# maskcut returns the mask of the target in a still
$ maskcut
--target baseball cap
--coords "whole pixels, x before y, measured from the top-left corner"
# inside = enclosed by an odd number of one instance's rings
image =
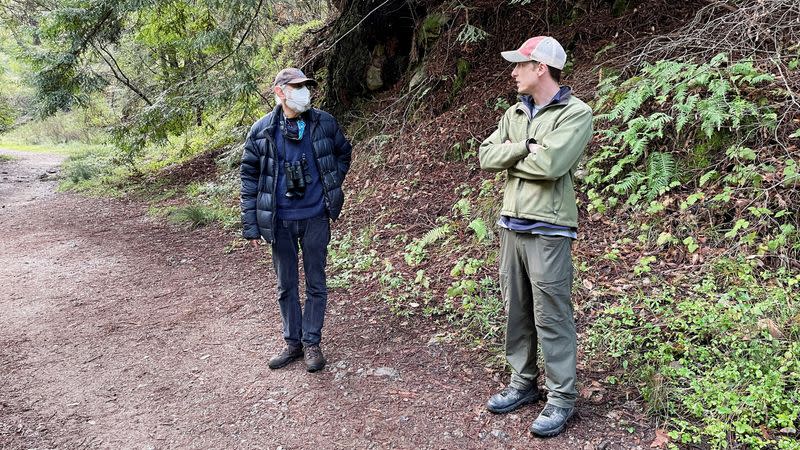
[[[526,40],[519,49],[510,51],[501,52],[502,57],[510,62],[518,62],[537,61],[560,70],[564,68],[566,61],[566,54],[563,48],[556,39],[548,36],[538,36]]]
[[[300,69],[294,68],[284,68],[276,75],[273,86],[282,86],[288,84],[303,84],[312,86],[316,86],[319,84],[315,80],[307,77]]]

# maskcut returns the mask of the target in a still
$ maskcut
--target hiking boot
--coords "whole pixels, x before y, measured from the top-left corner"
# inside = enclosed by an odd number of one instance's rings
[[[320,370],[325,367],[326,361],[319,346],[320,345],[313,345],[305,347],[305,361],[307,368],[307,372],[315,372]]]
[[[279,369],[296,360],[302,358],[304,354],[302,346],[295,346],[287,345],[280,353],[269,360],[268,365],[270,369]]]
[[[510,412],[526,404],[535,402],[540,398],[539,389],[534,383],[530,388],[521,391],[509,386],[498,393],[493,395],[488,401],[486,407],[491,412],[500,414]]]
[[[548,403],[538,417],[535,419],[530,428],[530,432],[536,436],[541,437],[552,437],[561,433],[565,428],[567,422],[574,412],[574,407],[566,408],[559,407]]]

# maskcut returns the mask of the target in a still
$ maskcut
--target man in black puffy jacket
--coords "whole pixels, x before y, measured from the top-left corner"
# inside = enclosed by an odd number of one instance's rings
[[[351,147],[334,118],[328,113],[311,107],[309,88],[318,84],[294,67],[278,72],[273,85],[277,105],[275,109],[255,123],[247,136],[241,164],[241,213],[244,237],[257,249],[262,239],[271,244],[273,262],[278,282],[278,298],[283,324],[284,349],[269,361],[269,368],[278,369],[303,356],[309,373],[321,370],[326,362],[320,348],[320,342],[327,300],[327,291],[325,270],[328,244],[330,239],[330,220],[338,219],[344,200],[342,185],[351,162]],[[306,282],[306,302],[302,309],[299,298],[298,254],[301,250]]]

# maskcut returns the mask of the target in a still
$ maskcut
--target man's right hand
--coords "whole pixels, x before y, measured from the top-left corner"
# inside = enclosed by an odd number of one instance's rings
[[[249,241],[252,248],[257,249],[260,245],[260,240],[258,239],[251,239]]]

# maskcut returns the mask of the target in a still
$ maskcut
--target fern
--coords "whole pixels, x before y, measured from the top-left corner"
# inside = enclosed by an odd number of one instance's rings
[[[677,165],[672,154],[663,152],[655,152],[650,155],[648,163],[647,180],[647,189],[648,187],[647,198],[651,201],[658,196],[663,194],[672,187],[671,185],[677,171]]]
[[[475,26],[469,24],[465,24],[456,39],[459,43],[464,44],[471,44],[479,42],[484,40],[491,35],[482,29]]]
[[[749,101],[743,98],[739,97],[729,104],[730,113],[731,127],[738,128],[745,117],[750,116],[755,116],[757,113],[757,108]]]
[[[452,230],[452,225],[448,223],[432,229],[425,233],[420,239],[416,239],[405,247],[404,259],[409,266],[413,267],[418,265],[425,259],[426,253],[425,248],[438,240],[445,238]]]
[[[730,70],[732,82],[743,83],[754,85],[766,82],[772,82],[776,79],[772,74],[760,72],[758,69],[753,66],[753,60],[743,60],[731,65]]]
[[[452,230],[452,226],[449,224],[445,224],[438,227],[432,229],[427,232],[419,241],[419,245],[424,248],[433,243],[447,236]]]
[[[616,194],[628,194],[638,189],[646,179],[646,175],[641,172],[636,171],[628,174],[624,179],[612,186],[613,190]]]
[[[697,108],[701,121],[700,127],[702,132],[709,138],[711,138],[715,132],[721,128],[723,123],[728,115],[719,102],[712,98],[700,101]]]
[[[715,170],[710,170],[712,171],[707,172],[701,176],[699,182],[699,186],[703,186],[709,181],[718,177],[719,173]]]
[[[616,77],[607,77],[599,84],[595,123],[599,149],[586,161],[587,177],[583,180],[606,194],[628,195],[626,203],[635,205],[641,199],[653,200],[678,185],[677,174],[683,152],[697,147],[693,140],[701,136],[700,140],[708,142],[725,142],[729,149],[723,160],[733,163],[733,169],[723,178],[715,171],[708,172],[699,179],[701,186],[719,178],[723,185],[733,186],[751,182],[757,185],[762,179],[759,168],[747,162],[755,160],[755,154],[748,146],[758,148],[749,143],[776,128],[778,114],[768,106],[761,106],[755,85],[774,81],[774,76],[761,70],[748,60],[732,63],[727,54],[722,53],[703,64],[674,61],[659,61],[654,64],[643,64],[638,74],[622,82]],[[618,204],[616,199],[608,205]]]
[[[460,198],[454,205],[452,209],[458,212],[461,216],[461,217],[465,218],[469,217],[471,209],[471,204],[469,199],[465,198]]]
[[[673,108],[678,111],[678,115],[675,121],[676,132],[680,133],[685,125],[693,118],[696,105],[700,97],[694,94],[687,97],[684,103],[676,103]]]

